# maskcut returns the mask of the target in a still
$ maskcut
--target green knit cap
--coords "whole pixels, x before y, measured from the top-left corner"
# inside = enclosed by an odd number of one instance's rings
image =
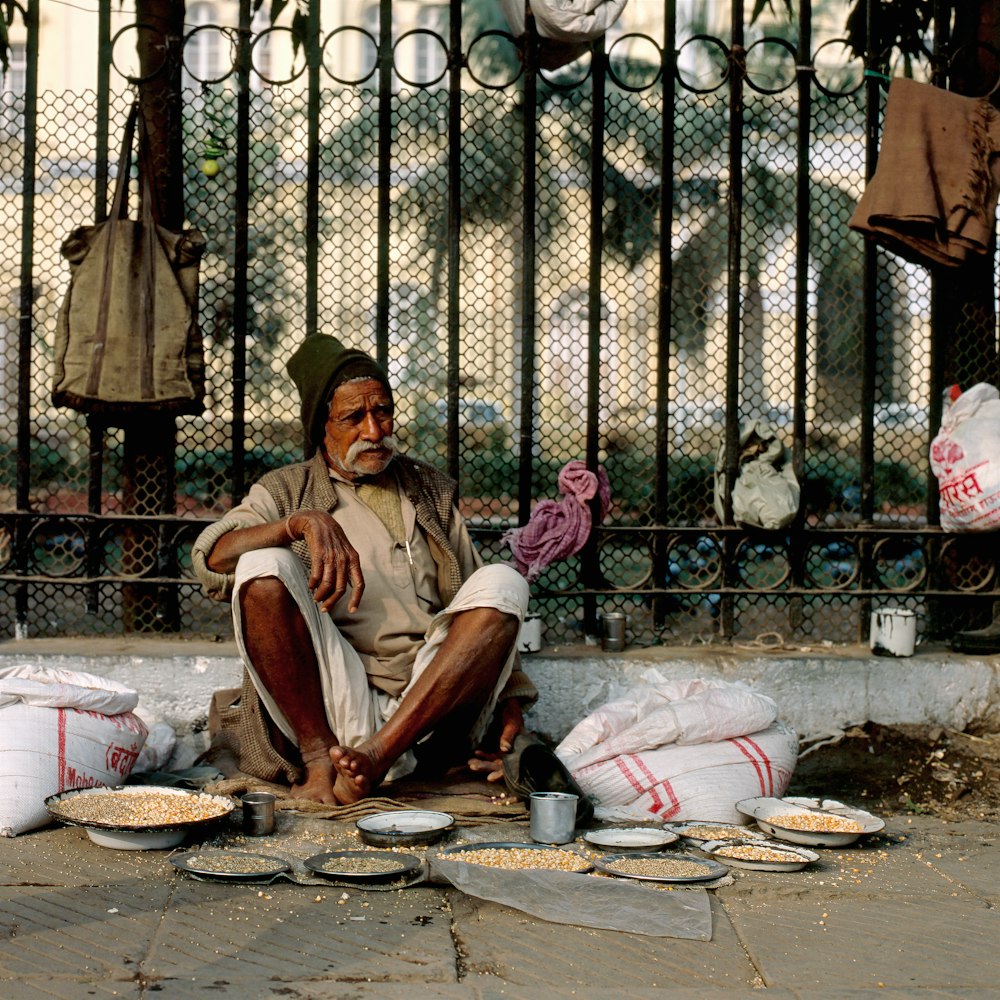
[[[289,360],[287,370],[299,391],[301,406],[301,420],[305,438],[304,444],[307,457],[311,456],[323,441],[329,410],[329,403],[336,388],[349,378],[370,377],[382,383],[391,394],[387,373],[371,356],[360,350],[346,348],[336,337],[319,334],[306,338]]]

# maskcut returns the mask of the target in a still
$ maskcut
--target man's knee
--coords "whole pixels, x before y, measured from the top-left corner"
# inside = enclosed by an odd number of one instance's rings
[[[272,576],[260,576],[247,581],[240,587],[239,594],[240,607],[245,615],[253,616],[258,613],[274,614],[294,603],[288,590],[282,580]]]

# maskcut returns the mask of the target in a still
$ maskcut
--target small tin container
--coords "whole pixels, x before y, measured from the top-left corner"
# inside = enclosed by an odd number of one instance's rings
[[[602,637],[601,646],[604,651],[622,651],[625,646],[625,631],[627,616],[623,613],[613,612],[615,613],[603,613],[602,618]]]
[[[552,792],[536,792],[530,794],[530,838],[537,843],[554,845],[568,843],[575,839],[575,825],[578,796],[570,793]]]
[[[275,807],[276,795],[265,792],[248,792],[241,797],[243,816],[242,829],[244,834],[251,836],[266,836],[272,834],[275,828]]]

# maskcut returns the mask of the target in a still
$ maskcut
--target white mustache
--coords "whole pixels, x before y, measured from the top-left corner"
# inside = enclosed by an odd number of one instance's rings
[[[390,457],[396,453],[398,447],[396,439],[391,435],[387,435],[377,443],[362,440],[356,441],[349,446],[348,451],[345,457],[347,463],[351,463],[355,461],[359,455],[367,451],[376,450],[385,450],[390,453]]]

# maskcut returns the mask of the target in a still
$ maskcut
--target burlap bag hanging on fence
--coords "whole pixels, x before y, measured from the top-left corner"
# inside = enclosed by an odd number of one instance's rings
[[[52,397],[55,405],[71,407],[82,412],[109,415],[143,412],[201,413],[204,388],[204,361],[197,306],[200,261],[206,241],[198,230],[171,231],[155,222],[143,130],[140,124],[141,219],[129,219],[127,194],[132,148],[139,108],[135,103],[128,116],[119,164],[111,217],[105,222],[75,229],[61,248],[71,267],[70,283],[59,315],[55,347],[55,372]]]

